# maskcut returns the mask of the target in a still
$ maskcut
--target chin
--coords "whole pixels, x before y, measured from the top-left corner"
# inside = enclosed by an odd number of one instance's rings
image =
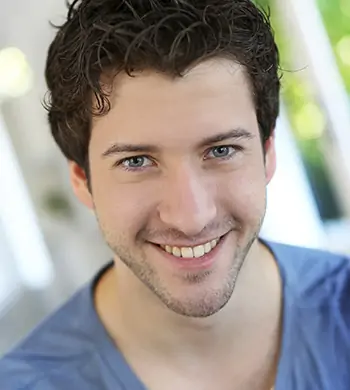
[[[213,315],[221,310],[229,301],[234,291],[235,285],[240,267],[235,267],[231,260],[231,266],[222,267],[218,267],[212,270],[198,272],[194,272],[178,275],[171,275],[166,284],[167,288],[159,288],[154,291],[160,300],[171,310],[176,313],[187,317],[202,318]]]
[[[232,295],[234,288],[234,282],[233,284],[224,286],[226,287],[221,289],[209,289],[196,294],[195,292],[188,292],[187,296],[182,296],[177,299],[173,297],[165,297],[168,299],[163,299],[163,303],[168,307],[167,308],[180,315],[188,317],[199,318],[203,318],[211,316],[219,312],[229,301]]]

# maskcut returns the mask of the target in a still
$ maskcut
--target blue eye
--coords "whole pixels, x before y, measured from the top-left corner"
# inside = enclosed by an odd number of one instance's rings
[[[148,167],[153,165],[153,162],[148,157],[144,156],[134,156],[122,160],[116,165],[120,165],[126,170],[141,170]]]
[[[132,157],[125,160],[124,161],[124,165],[128,166],[129,167],[135,168],[142,167],[144,163],[145,158],[142,156],[138,156],[136,157]]]
[[[209,159],[226,159],[231,157],[235,154],[237,150],[235,147],[231,146],[219,146],[211,148],[207,154],[206,158]]]

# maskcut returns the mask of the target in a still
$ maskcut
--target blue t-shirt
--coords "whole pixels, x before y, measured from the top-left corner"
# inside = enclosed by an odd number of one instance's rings
[[[325,252],[271,243],[267,243],[276,258],[283,281],[284,302],[282,347],[275,386],[275,390],[350,390],[350,260],[344,256],[333,255]],[[104,270],[91,283],[83,288],[61,308],[47,319],[11,352],[0,360],[0,390],[146,390],[141,382],[132,371],[106,332],[94,308],[93,299],[93,286]]]

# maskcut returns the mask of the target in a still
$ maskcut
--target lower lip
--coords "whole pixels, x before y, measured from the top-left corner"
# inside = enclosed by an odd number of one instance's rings
[[[222,236],[215,248],[208,253],[198,258],[189,258],[177,257],[167,252],[158,246],[154,245],[157,250],[166,258],[170,260],[176,266],[181,269],[190,270],[203,270],[208,269],[212,267],[221,248],[225,240],[226,236]]]

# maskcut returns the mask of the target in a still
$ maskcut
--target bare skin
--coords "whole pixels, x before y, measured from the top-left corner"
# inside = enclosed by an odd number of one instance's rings
[[[149,390],[178,389],[204,390],[216,388],[226,390],[269,390],[273,384],[277,366],[280,340],[281,290],[280,276],[272,255],[257,239],[266,208],[266,187],[275,172],[274,138],[270,137],[262,147],[254,104],[244,70],[238,65],[227,60],[212,60],[192,68],[182,79],[175,79],[150,71],[138,74],[133,79],[124,74],[117,77],[112,97],[112,109],[106,116],[94,120],[89,151],[92,192],[88,188],[84,170],[71,162],[71,180],[76,195],[88,207],[94,210],[107,243],[115,253],[115,267],[102,278],[96,289],[96,308],[102,322],[133,369]],[[200,260],[179,258],[175,250],[198,247],[214,240],[218,246]],[[165,246],[172,250],[166,254]]]
[[[215,388],[226,390],[270,390],[274,385],[277,369],[280,348],[281,326],[281,285],[276,265],[270,254],[261,244],[257,244],[261,259],[260,264],[253,264],[253,258],[246,262],[236,285],[232,299],[225,309],[208,319],[189,321],[183,318],[170,317],[166,308],[159,306],[148,307],[145,312],[140,296],[120,286],[118,280],[118,271],[114,268],[107,272],[97,287],[95,296],[97,311],[107,330],[135,372],[149,390],[173,390],[181,389],[188,390],[211,390]],[[237,318],[228,320],[229,312],[236,312]],[[248,266],[254,267],[254,273],[249,272]],[[252,285],[257,287],[253,290],[247,287]]]

